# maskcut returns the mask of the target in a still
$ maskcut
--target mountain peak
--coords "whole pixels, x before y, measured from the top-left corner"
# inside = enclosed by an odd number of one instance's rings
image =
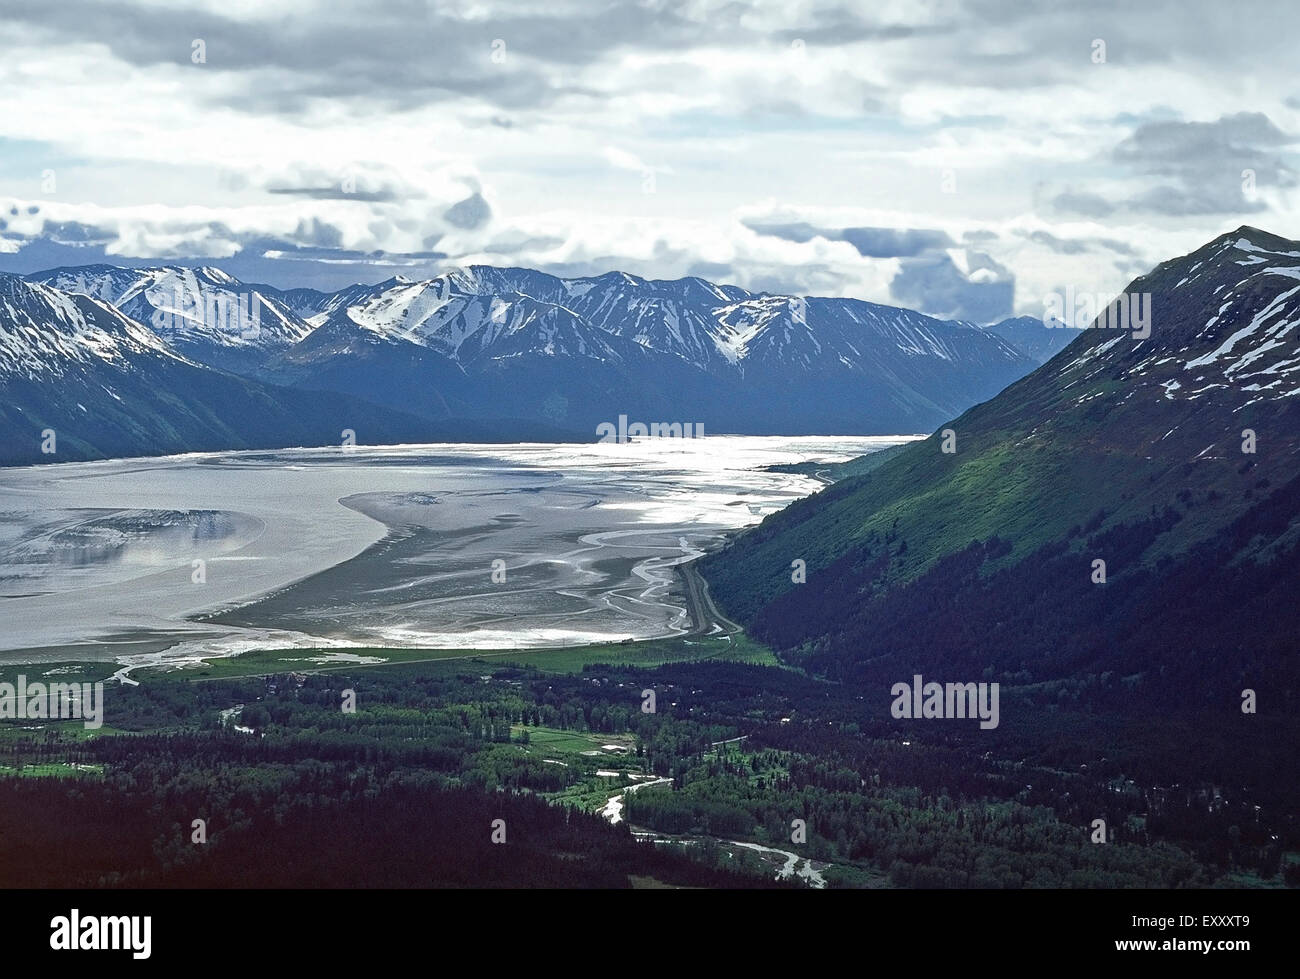
[[[1240,248],[1243,242],[1261,251],[1288,252],[1300,249],[1300,243],[1249,225],[1241,225],[1235,230],[1222,235],[1207,244],[1206,248],[1227,246]]]
[[[1240,237],[1281,240],[1280,236],[1251,225],[1243,224],[1234,231],[1229,233],[1224,237]]]
[[[617,281],[630,285],[641,285],[645,280],[630,273],[618,270],[611,270],[598,276],[594,277],[596,281],[606,282]]]

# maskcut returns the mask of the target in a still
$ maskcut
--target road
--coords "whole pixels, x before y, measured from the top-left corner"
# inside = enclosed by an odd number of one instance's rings
[[[718,610],[709,593],[707,584],[699,573],[693,561],[678,566],[682,575],[687,600],[694,627],[687,637],[698,637],[706,635],[713,635],[720,631],[728,635],[734,635],[743,631],[741,626],[728,619]]]

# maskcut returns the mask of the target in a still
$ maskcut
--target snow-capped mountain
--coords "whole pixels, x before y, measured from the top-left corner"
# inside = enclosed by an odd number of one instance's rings
[[[53,269],[27,277],[65,292],[89,296],[108,303],[149,328],[177,350],[207,364],[235,370],[248,370],[257,366],[267,353],[301,340],[311,332],[311,326],[277,296],[246,285],[218,268],[169,266],[141,269],[128,269],[105,265]]]
[[[281,384],[337,391],[433,418],[534,419],[574,431],[586,431],[623,413],[652,420],[692,421],[715,431],[791,433],[914,431],[991,394],[1032,368],[1032,361],[993,334],[906,310],[857,301],[758,294],[696,278],[651,281],[621,272],[567,279],[528,269],[471,266],[418,282],[399,276],[374,285],[356,285],[334,293],[244,284],[216,267],[129,269],[98,265],[41,272],[27,278],[109,303],[195,362]]]
[[[66,293],[44,284],[0,273],[0,464],[70,461],[78,459],[240,448],[338,444],[343,428],[352,428],[362,440],[377,442],[430,440],[455,434],[425,421],[346,396],[323,398],[312,392],[276,387],[201,365],[179,354],[151,330],[102,299]]]
[[[723,370],[739,362],[741,338],[735,328],[725,323],[721,311],[735,303],[752,297],[748,292],[732,286],[718,286],[696,277],[667,282],[647,280],[616,271],[598,277],[562,280],[566,304],[593,325],[649,348],[668,353],[707,371]]]
[[[1061,394],[1075,405],[1085,405],[1114,383],[1123,386],[1118,408],[1138,408],[1155,422],[1170,421],[1158,434],[1163,444],[1180,444],[1185,437],[1193,458],[1206,458],[1223,452],[1223,444],[1206,442],[1204,424],[1186,425],[1186,409],[1197,409],[1197,416],[1218,418],[1224,440],[1235,444],[1243,427],[1271,429],[1270,440],[1294,443],[1293,433],[1276,431],[1276,417],[1300,397],[1300,244],[1244,225],[1187,255],[1161,264],[1126,289],[1127,314],[1117,302],[1101,312],[1083,338],[1046,365]]]
[[[154,333],[104,303],[84,299],[38,283],[28,283],[13,275],[0,275],[0,379],[20,378],[48,383],[106,366],[124,368],[136,357],[173,355]]]
[[[1300,310],[1300,245],[1244,227],[1185,257],[1165,263],[1132,284],[1134,320],[1126,328],[1052,329],[1025,317],[984,328],[857,300],[760,294],[695,278],[657,282],[622,273],[564,279],[533,270],[471,266],[418,282],[399,277],[332,293],[246,285],[217,269],[84,267],[0,279],[0,377],[9,399],[2,420],[26,447],[44,426],[100,431],[84,440],[88,455],[337,439],[336,408],[354,417],[379,405],[402,413],[376,416],[376,430],[396,431],[417,417],[437,420],[443,437],[578,438],[625,414],[631,421],[692,423],[714,433],[893,433],[929,430],[1003,390],[1046,358],[1044,367],[1013,390],[1042,416],[1070,407],[1113,412],[1108,392],[1122,383],[1124,403],[1147,405],[1143,418],[1157,425],[1176,403],[1204,404],[1261,425],[1300,393],[1300,358],[1293,335]],[[201,312],[214,296],[255,298],[261,307],[260,326],[247,337],[220,327]],[[1184,426],[1173,416],[1159,435],[1174,444]]]
[[[339,309],[348,307],[374,294],[376,290],[382,290],[413,281],[401,276],[395,276],[377,285],[355,284],[334,292],[328,292],[306,287],[282,289],[262,284],[249,284],[247,288],[254,289],[265,295],[278,299],[283,306],[314,327],[322,322],[332,313]]]
[[[692,278],[672,281],[647,280],[620,272],[567,280],[533,270],[470,266],[424,281],[392,279],[372,287],[355,287],[300,307],[317,332],[267,361],[265,376],[289,383],[330,387],[393,404],[500,417],[542,417],[588,429],[619,414],[695,422],[717,431],[790,433],[914,431],[992,394],[1033,367],[1032,360],[994,334],[905,310],[852,300],[772,296]]]
[[[1126,376],[1148,388],[1158,384],[1166,400],[1194,402],[1208,400],[1233,403],[1235,413],[1260,403],[1300,396],[1300,249],[1300,244],[1248,227],[1243,227],[1183,259],[1164,264],[1135,283],[1130,291],[1160,290],[1175,276],[1179,277],[1171,291],[1177,300],[1154,306],[1151,348],[1125,371]],[[1179,315],[1180,308],[1213,309],[1203,321]]]

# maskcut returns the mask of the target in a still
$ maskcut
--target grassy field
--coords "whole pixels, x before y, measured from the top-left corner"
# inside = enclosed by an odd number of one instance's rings
[[[103,775],[104,766],[100,764],[84,764],[51,763],[25,765],[21,768],[0,765],[0,776],[41,777],[70,777]]]
[[[53,721],[35,719],[0,722],[0,743],[18,740],[43,737],[46,732],[55,732],[65,739],[80,740],[100,736],[129,733],[106,724],[96,729],[87,729],[81,720],[57,720]]]
[[[95,662],[66,662],[23,664],[0,664],[0,682],[15,684],[19,675],[25,676],[28,684],[37,683],[92,683],[106,680],[121,668],[117,663],[97,661]]]
[[[727,639],[718,638],[654,640],[525,650],[420,649],[394,649],[390,648],[257,650],[232,657],[212,658],[197,666],[140,669],[133,675],[137,678],[177,678],[187,680],[211,680],[292,672],[317,673],[376,668],[431,667],[446,663],[461,667],[478,661],[486,665],[522,665],[553,673],[579,673],[587,665],[602,664],[652,667],[668,663],[711,659],[774,666],[781,665],[769,648],[738,634]]]
[[[0,682],[16,686],[20,675],[25,676],[27,685],[60,683],[73,684],[103,682],[120,668],[117,664],[101,662],[76,663],[6,664],[0,667]],[[16,718],[0,721],[0,743],[44,738],[48,733],[57,733],[61,738],[79,740],[122,732],[105,723],[97,728],[87,728],[81,719]],[[0,765],[0,774],[43,775],[63,775],[86,774],[84,765],[80,772],[64,765],[38,765],[25,767],[20,773]],[[105,697],[110,698],[115,684],[106,684]]]
[[[615,764],[630,757],[635,758],[635,736],[626,734],[600,734],[550,728],[515,725],[511,727],[512,736],[517,738],[522,732],[527,732],[530,739],[527,746],[531,753],[539,754],[542,758],[554,758],[560,761],[564,755],[580,755],[594,751],[599,753],[598,757]],[[627,754],[602,750],[607,745],[616,745],[627,749]],[[611,771],[618,765],[606,765]]]

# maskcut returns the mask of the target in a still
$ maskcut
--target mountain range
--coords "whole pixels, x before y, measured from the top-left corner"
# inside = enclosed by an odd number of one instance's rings
[[[277,386],[208,366],[181,353],[178,347],[195,344],[197,331],[182,327],[183,341],[174,346],[157,333],[102,299],[64,292],[42,283],[0,273],[0,463],[15,464],[246,448],[341,444],[348,429],[362,442],[381,443],[444,441],[463,438],[499,440],[502,433],[489,424],[435,422],[342,394],[323,399],[315,392]]]
[[[84,266],[5,278],[12,306],[0,310],[0,342],[13,353],[4,376],[7,462],[44,460],[30,451],[45,427],[67,432],[59,459],[290,444],[314,437],[337,443],[342,427],[357,430],[362,440],[571,440],[592,438],[597,426],[626,414],[633,420],[693,423],[705,432],[757,434],[888,434],[921,431],[1004,388],[1077,333],[1024,318],[984,327],[863,301],[756,293],[699,279],[649,280],[619,272],[567,280],[533,270],[471,266],[419,282],[397,277],[332,293],[243,283],[217,268]],[[64,377],[78,364],[76,401],[33,382],[33,377]],[[45,306],[75,309],[100,332],[73,330]],[[101,348],[91,335],[129,338],[131,349]],[[314,391],[342,395],[341,399],[302,398]]]

